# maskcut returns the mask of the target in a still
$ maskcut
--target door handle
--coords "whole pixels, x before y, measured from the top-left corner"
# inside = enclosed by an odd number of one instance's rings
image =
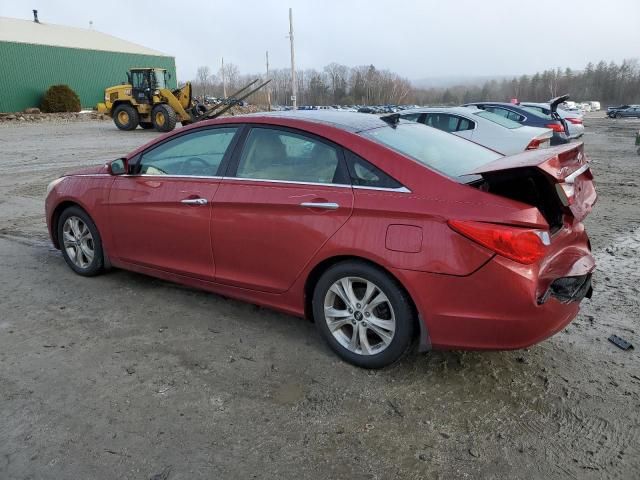
[[[300,204],[301,207],[310,208],[314,208],[331,210],[335,210],[339,208],[339,204],[338,203],[328,202],[304,202]]]
[[[202,198],[189,198],[181,200],[181,203],[189,205],[205,205],[209,202],[206,199]]]

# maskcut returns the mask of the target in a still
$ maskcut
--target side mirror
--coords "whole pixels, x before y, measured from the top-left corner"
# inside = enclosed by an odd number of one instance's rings
[[[111,175],[122,175],[126,173],[126,167],[124,158],[120,158],[113,161],[109,164],[109,171]]]

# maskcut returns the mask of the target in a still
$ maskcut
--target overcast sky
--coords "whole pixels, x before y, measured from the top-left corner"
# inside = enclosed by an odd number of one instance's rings
[[[265,50],[269,51],[271,68],[289,67],[288,8],[293,7],[297,69],[320,68],[333,61],[352,66],[372,63],[378,68],[387,68],[413,80],[432,77],[502,75],[530,73],[552,67],[582,68],[590,61],[615,61],[640,56],[640,0],[458,0],[454,1],[418,0],[214,0],[165,1],[161,0],[94,0],[72,1],[48,0],[0,0],[0,16],[32,19],[31,8],[37,8],[42,22],[88,28],[90,20],[96,29],[175,56],[180,81],[193,78],[198,66],[209,65],[216,72],[222,58],[237,65],[243,73],[264,71]]]

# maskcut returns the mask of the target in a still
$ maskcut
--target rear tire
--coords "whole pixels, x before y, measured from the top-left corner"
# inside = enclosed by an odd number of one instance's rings
[[[138,126],[139,120],[139,115],[136,109],[132,105],[126,104],[121,104],[116,107],[113,113],[113,118],[114,122],[118,129],[127,131],[134,130]]]
[[[86,276],[96,276],[104,270],[104,257],[100,235],[96,226],[87,213],[80,208],[74,206],[64,210],[60,216],[57,223],[58,240],[63,257],[70,268],[79,275]]]
[[[323,273],[315,286],[312,303],[314,320],[318,329],[333,351],[346,361],[360,367],[374,369],[385,367],[395,363],[407,352],[413,341],[416,323],[415,313],[409,296],[396,280],[382,270],[365,262],[355,261],[347,261],[332,266]]]
[[[153,123],[151,122],[140,122],[139,124],[142,129],[153,129],[154,127]]]
[[[176,114],[172,107],[167,104],[158,104],[153,108],[152,113],[152,121],[155,129],[161,132],[167,132],[172,131],[175,127],[177,121]]]

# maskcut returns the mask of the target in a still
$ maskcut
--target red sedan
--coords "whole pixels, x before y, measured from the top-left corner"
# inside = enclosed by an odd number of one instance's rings
[[[582,221],[597,200],[591,174],[581,142],[507,157],[445,132],[401,120],[395,115],[385,117],[343,112],[298,112],[231,117],[199,123],[160,137],[120,159],[64,176],[49,184],[45,214],[52,240],[74,272],[88,277],[114,266],[185,284],[312,319],[331,348],[344,359],[359,366],[378,369],[399,359],[417,337],[421,350],[432,348],[479,349],[515,349],[529,346],[558,332],[576,316],[581,299],[590,296],[594,260]]]

